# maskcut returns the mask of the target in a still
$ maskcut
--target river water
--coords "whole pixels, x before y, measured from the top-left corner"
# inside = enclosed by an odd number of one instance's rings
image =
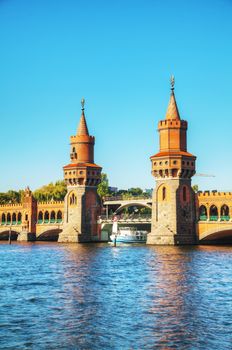
[[[37,243],[22,244],[0,244],[0,349],[144,349],[218,349],[232,349],[232,247],[207,246],[193,247],[159,247],[137,246],[111,247],[106,244],[66,245],[54,243]]]

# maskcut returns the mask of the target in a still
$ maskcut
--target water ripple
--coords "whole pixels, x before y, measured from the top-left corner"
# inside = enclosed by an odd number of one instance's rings
[[[29,244],[0,244],[0,349],[114,349],[182,349],[187,350],[204,349],[217,350],[232,349],[232,276],[231,272],[232,260],[232,247],[145,247],[110,247],[104,244],[94,245],[64,245],[42,243]]]

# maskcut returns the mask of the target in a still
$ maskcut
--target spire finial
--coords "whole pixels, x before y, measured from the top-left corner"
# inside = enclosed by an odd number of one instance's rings
[[[85,99],[83,97],[81,100],[82,111],[84,111],[85,101]]]
[[[174,75],[171,75],[170,80],[171,86],[171,90],[173,94],[175,82],[175,78]]]

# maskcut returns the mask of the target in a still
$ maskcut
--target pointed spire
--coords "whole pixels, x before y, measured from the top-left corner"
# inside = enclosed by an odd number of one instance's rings
[[[168,107],[166,114],[166,119],[168,120],[173,119],[180,120],[180,117],[178,109],[175,98],[174,90],[175,80],[173,74],[170,79],[171,85],[171,94]]]
[[[77,135],[85,135],[89,136],[88,128],[87,125],[84,112],[85,99],[83,98],[82,97],[81,104],[82,108],[82,112],[81,116],[80,121],[77,132]]]

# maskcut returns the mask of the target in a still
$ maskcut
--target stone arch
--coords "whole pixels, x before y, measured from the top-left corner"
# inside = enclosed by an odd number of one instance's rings
[[[217,221],[218,219],[218,210],[217,206],[213,205],[211,205],[210,208],[209,213],[210,217],[210,221]]]
[[[57,223],[62,222],[62,211],[60,210],[58,210],[56,217],[57,218],[56,221],[59,222]]]
[[[50,216],[48,211],[46,210],[44,214],[44,223],[49,223]]]
[[[41,211],[39,211],[38,216],[38,224],[42,224],[44,219],[43,214],[43,212]]]
[[[16,225],[17,223],[16,215],[15,211],[12,215],[12,225]]]
[[[70,205],[72,206],[77,205],[77,197],[74,192],[71,192],[69,195],[69,200],[68,198],[69,202],[69,206]]]
[[[55,223],[56,219],[56,214],[54,210],[52,210],[50,214],[50,223]]]
[[[53,229],[46,230],[43,232],[37,237],[37,241],[58,241],[58,238],[61,231],[62,233],[62,230],[57,228],[53,228]]]
[[[230,217],[229,213],[229,209],[228,205],[225,204],[221,206],[220,213],[220,217],[221,221],[229,221]]]
[[[166,183],[162,183],[157,189],[157,201],[160,202],[169,201],[170,199],[170,191],[169,187]]]
[[[206,221],[208,217],[208,214],[207,209],[205,205],[201,205],[199,208],[199,220],[202,221]]]
[[[5,230],[0,232],[0,240],[9,240],[9,238],[10,230],[8,229]],[[14,230],[11,230],[11,239],[12,241],[15,240],[13,241],[17,240],[18,236],[20,233]]]
[[[3,213],[1,219],[1,223],[3,226],[6,222],[6,215],[7,214]]]
[[[215,227],[215,228],[202,233],[200,237],[200,242],[209,241],[222,240],[226,238],[229,239],[227,238],[231,239],[231,243],[232,241],[232,224],[223,228],[221,227],[222,228]]]
[[[11,224],[11,214],[9,213],[7,213],[7,223],[8,225]]]
[[[22,222],[22,214],[20,211],[17,215],[17,224],[21,224]]]

